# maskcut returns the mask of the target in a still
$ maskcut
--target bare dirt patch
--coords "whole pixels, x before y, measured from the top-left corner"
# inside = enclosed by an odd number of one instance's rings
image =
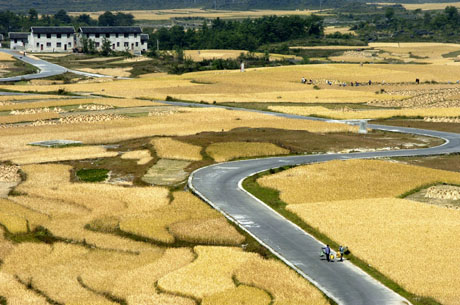
[[[455,209],[460,209],[460,187],[456,186],[446,185],[436,185],[422,190],[413,194],[412,194],[405,198],[406,199],[432,204],[448,208]]]
[[[187,178],[188,174],[185,170],[191,163],[191,162],[179,160],[161,159],[154,165],[148,171],[142,178],[143,181],[149,184],[156,185],[165,186],[169,186],[174,185],[181,182]]]

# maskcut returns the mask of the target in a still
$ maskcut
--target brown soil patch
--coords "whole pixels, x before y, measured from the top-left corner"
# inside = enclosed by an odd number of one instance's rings
[[[396,160],[401,161],[406,163],[430,168],[443,170],[456,172],[460,172],[460,155],[456,154],[446,155],[423,157],[413,157],[395,158]]]
[[[432,130],[442,131],[447,132],[460,133],[460,123],[433,122],[428,122],[423,120],[407,119],[398,119],[392,120],[380,120],[372,121],[369,123],[376,124],[405,127],[425,129]]]
[[[228,142],[268,142],[289,150],[294,154],[315,153],[359,148],[364,149],[375,149],[389,147],[397,147],[404,148],[404,144],[411,143],[418,145],[440,145],[442,142],[436,139],[402,134],[374,131],[364,135],[349,133],[340,133],[316,134],[303,131],[297,131],[266,128],[239,128],[226,132],[203,132],[195,135],[176,137],[177,140],[200,146],[205,147],[213,143]]]

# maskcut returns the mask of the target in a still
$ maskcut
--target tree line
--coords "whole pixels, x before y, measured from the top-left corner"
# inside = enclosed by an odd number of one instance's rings
[[[460,13],[456,7],[450,6],[441,11],[423,11],[419,9],[412,11],[405,10],[402,6],[393,6],[382,9],[380,13],[369,15],[366,20],[362,20],[363,16],[359,16],[360,20],[352,29],[357,31],[362,39],[366,41],[378,40],[397,41],[425,41],[458,42],[460,33]]]
[[[15,13],[11,11],[0,11],[0,33],[5,34],[9,32],[22,31],[29,31],[31,26],[73,26],[78,28],[80,26],[130,26],[134,24],[134,15],[120,12],[114,14],[108,11],[98,17],[98,19],[93,19],[89,14],[82,14],[78,16],[69,16],[65,10],[60,10],[56,13],[52,15],[45,14],[41,15],[34,9],[30,9],[27,14]]]
[[[254,19],[246,19],[242,21],[223,20],[219,18],[213,19],[210,25],[205,21],[199,29],[186,29],[181,26],[174,26],[170,28],[162,28],[150,34],[150,44],[154,49],[158,40],[160,50],[191,49],[239,49],[253,51],[265,44],[276,43],[280,43],[295,39],[311,37],[319,37],[323,36],[323,19],[315,14],[307,17],[293,16],[280,17],[274,16],[270,16]]]

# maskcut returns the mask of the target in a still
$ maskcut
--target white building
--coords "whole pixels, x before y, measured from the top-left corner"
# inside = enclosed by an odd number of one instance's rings
[[[146,52],[148,49],[148,45],[149,35],[147,34],[141,34],[141,50],[142,52]]]
[[[147,50],[146,43],[141,43],[141,37],[142,31],[140,27],[132,27],[116,26],[114,27],[81,27],[79,30],[80,46],[82,46],[82,40],[86,39],[94,41],[96,49],[101,49],[103,43],[106,38],[110,42],[112,51],[128,51],[139,55],[144,49]]]
[[[33,52],[72,52],[75,47],[75,29],[72,27],[31,27],[31,31],[29,35],[29,45],[26,51]]]
[[[29,33],[23,32],[10,32],[8,36],[9,36],[10,42],[10,49],[14,50],[18,50],[22,51],[27,50],[28,45]]]

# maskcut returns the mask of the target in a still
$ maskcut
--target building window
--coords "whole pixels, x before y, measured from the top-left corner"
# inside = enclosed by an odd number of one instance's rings
[[[134,37],[137,38],[137,34],[134,34]]]
[[[69,44],[67,45],[72,46],[72,43],[70,42],[67,43]]]
[[[57,48],[61,48],[62,46],[61,42],[57,42],[56,48],[57,46]]]
[[[100,47],[100,43],[99,42],[95,42],[97,43],[95,44],[97,48]]]
[[[70,38],[70,34],[67,34],[67,38]]]
[[[95,37],[98,38],[100,37],[100,34],[95,34]]]
[[[117,38],[119,38],[119,34],[117,32],[116,37]]]
[[[37,38],[41,39],[39,38],[41,38],[41,34],[37,34]]]
[[[129,34],[125,33],[127,34],[124,34],[125,39],[126,38],[129,38]]]
[[[61,34],[56,34],[57,39],[58,38],[61,38]]]
[[[120,42],[117,42],[117,47],[120,47]]]
[[[129,43],[127,42],[125,42],[124,45],[124,47],[129,47]]]
[[[46,46],[47,44],[47,47],[51,47],[51,42],[47,42]]]
[[[40,44],[38,43],[36,44],[37,48],[38,48]]]
[[[137,48],[139,44],[138,42],[135,43],[136,45]]]
[[[110,34],[106,33],[105,37],[108,38],[110,38]]]
[[[47,38],[50,39],[51,38],[51,34],[47,34]]]
[[[14,39],[14,43],[17,43],[17,39]]]

